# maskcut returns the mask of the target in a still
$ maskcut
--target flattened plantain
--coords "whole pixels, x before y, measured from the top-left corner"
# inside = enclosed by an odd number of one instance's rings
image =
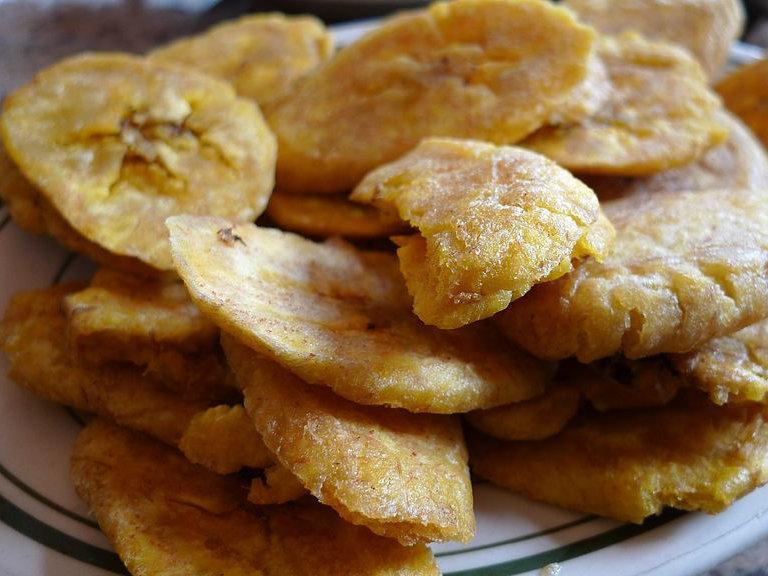
[[[726,107],[740,118],[751,129],[766,148],[768,148],[768,57],[764,59],[738,69],[719,81],[715,88],[723,100]]]

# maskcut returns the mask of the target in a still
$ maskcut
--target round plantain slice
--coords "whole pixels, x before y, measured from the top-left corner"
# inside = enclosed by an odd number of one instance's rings
[[[275,142],[255,104],[236,97],[230,85],[191,70],[149,62],[137,57],[120,54],[87,54],[67,59],[39,73],[34,80],[7,97],[0,122],[3,143],[11,159],[45,200],[84,238],[117,255],[133,257],[161,271],[172,267],[164,222],[168,216],[179,213],[214,214],[240,219],[253,219],[265,209],[271,191],[276,152]]]
[[[756,135],[767,149],[768,147],[768,57],[764,59],[736,70],[720,81],[716,86],[716,90],[722,98],[726,107],[738,116]]]
[[[330,58],[334,50],[333,39],[320,20],[310,16],[287,16],[277,13],[246,16],[214,26],[203,34],[180,39],[154,50],[147,55],[151,61],[188,66],[230,82],[240,96],[254,100],[262,107],[267,107],[287,95],[294,82]]]
[[[406,231],[407,227],[398,219],[387,219],[377,209],[350,201],[345,195],[315,194],[288,194],[276,192],[271,197],[266,212],[270,219],[282,229],[317,238],[326,238],[336,236],[361,239],[368,238],[381,238]]]
[[[598,53],[606,66],[611,86],[610,96],[596,114],[581,122],[543,127],[520,144],[547,156],[573,172],[637,176],[677,167],[697,159],[710,148],[723,142],[728,136],[727,126],[722,123],[718,114],[720,100],[709,89],[701,68],[683,49],[667,44],[647,41],[635,34],[629,33],[614,38],[604,37],[599,40]]]
[[[457,328],[493,315],[527,292],[535,284],[555,279],[570,271],[573,259],[590,256],[600,259],[608,253],[613,239],[613,228],[601,215],[598,200],[592,190],[547,158],[523,149],[468,140],[428,138],[407,155],[368,174],[350,196],[354,201],[367,202],[387,213],[394,213],[417,229],[419,234],[397,238],[400,267],[414,301],[414,312],[425,323],[445,329]],[[592,227],[604,227],[603,241],[596,246],[586,236]]]
[[[394,254],[361,251],[338,239],[319,244],[286,232],[209,217],[178,216],[168,220],[174,259],[193,300],[219,327],[312,384],[330,386],[336,394],[356,403],[400,407],[416,412],[456,413],[523,400],[541,393],[550,373],[550,367],[507,344],[491,322],[478,323],[448,332],[424,325],[412,312],[411,303]]]
[[[594,31],[578,23],[571,13],[542,0],[468,0],[460,2],[439,2],[421,10],[395,16],[358,41],[340,51],[331,61],[297,84],[291,97],[267,113],[269,121],[277,136],[280,150],[277,173],[278,189],[287,192],[346,192],[357,184],[368,171],[407,152],[425,136],[444,136],[480,139],[502,144],[514,143],[540,127],[587,77],[593,45]]]

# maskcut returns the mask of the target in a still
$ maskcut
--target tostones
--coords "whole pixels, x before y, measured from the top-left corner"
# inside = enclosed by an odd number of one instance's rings
[[[768,149],[768,57],[752,64],[738,69],[719,81],[715,88],[723,100],[726,107],[735,114],[753,131],[764,146]]]

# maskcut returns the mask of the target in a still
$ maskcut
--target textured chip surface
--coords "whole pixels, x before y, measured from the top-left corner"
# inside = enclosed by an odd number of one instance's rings
[[[247,224],[236,224],[220,218],[183,216],[169,219],[172,249],[177,268],[198,307],[223,329],[310,383],[330,386],[338,395],[361,404],[382,404],[422,412],[455,413],[522,400],[541,392],[549,372],[548,367],[507,344],[491,323],[480,323],[453,331],[444,331],[423,325],[411,311],[411,303],[394,254],[360,251],[341,241],[315,243],[289,233]]]
[[[418,230],[416,235],[398,238],[400,267],[414,301],[414,312],[426,323],[445,329],[456,328],[493,315],[540,282],[556,279],[571,270],[571,259],[590,256],[600,259],[611,249],[612,227],[600,217],[599,203],[594,193],[569,173],[546,158],[523,149],[468,140],[431,138],[424,140],[407,155],[368,174],[351,195],[352,200],[370,203],[388,213],[394,212]],[[604,226],[604,243],[593,247],[586,235],[591,226]]]
[[[504,442],[471,431],[468,436],[473,471],[479,475],[531,498],[567,508],[633,522],[640,522],[646,517],[660,512],[664,506],[717,513],[737,499],[768,481],[768,409],[762,405],[746,403],[717,407],[698,391],[691,391],[663,408],[584,415],[553,437],[536,442]]]
[[[229,84],[188,69],[154,63],[133,56],[118,54],[87,54],[67,59],[39,73],[33,81],[6,97],[0,124],[4,146],[17,167],[59,214],[83,237],[118,255],[134,257],[158,269],[171,269],[164,218],[178,213],[213,214],[251,220],[265,209],[272,188],[276,150],[274,139],[255,104],[236,97]]]
[[[250,502],[259,505],[281,504],[300,499],[309,493],[298,478],[280,464],[274,464],[264,469],[264,479],[257,477],[252,480],[247,497]]]
[[[131,573],[144,576],[203,575],[250,576],[260,574],[276,576],[368,576],[435,575],[439,572],[430,551],[425,546],[405,547],[342,521],[333,511],[316,503],[306,503],[258,508],[247,503],[245,486],[235,477],[219,476],[188,462],[175,451],[140,435],[98,420],[85,428],[76,441],[71,463],[71,474],[78,494],[86,503]]]
[[[732,43],[738,39],[744,27],[745,17],[742,1],[736,0],[565,0],[562,4],[575,12],[581,21],[594,27],[602,33],[613,35],[628,31],[635,31],[650,39],[666,41],[683,46],[693,54],[710,77],[715,77],[726,63]]]
[[[547,156],[573,172],[634,176],[643,175],[680,166],[695,160],[710,148],[723,142],[727,137],[727,127],[718,119],[719,99],[707,86],[706,79],[698,64],[682,49],[671,45],[647,41],[634,34],[629,33],[615,38],[600,38],[598,53],[606,66],[611,86],[610,96],[594,115],[582,122],[543,127],[520,144]]]
[[[399,409],[358,405],[341,398],[326,388],[308,385],[283,368],[225,335],[223,342],[228,360],[244,393],[246,407],[265,443],[282,465],[293,473],[318,500],[331,506],[347,521],[367,526],[375,533],[394,538],[407,545],[419,542],[456,540],[466,542],[474,536],[473,500],[466,451],[460,421],[454,416],[415,414]]]
[[[662,353],[683,353],[698,348],[712,338],[728,334],[764,318],[768,312],[768,214],[765,191],[704,191],[698,192],[652,195],[648,198],[628,199],[604,203],[603,208],[617,230],[614,252],[601,263],[593,260],[585,261],[570,274],[555,281],[537,286],[498,317],[500,326],[514,342],[542,358],[556,359],[575,355],[584,363],[620,352],[632,359]]]
[[[564,10],[542,0],[469,0],[456,3],[433,3],[429,8],[396,16],[339,53],[314,74],[297,83],[293,95],[274,110],[268,111],[268,119],[276,134],[280,150],[277,172],[278,189],[294,192],[344,192],[352,188],[368,171],[405,153],[426,136],[446,136],[481,139],[502,144],[514,143],[541,126],[587,76],[594,34]]]
[[[716,90],[722,98],[726,107],[742,119],[745,124],[756,134],[766,148],[768,148],[768,58],[766,58],[747,66],[741,67],[724,78],[716,86]]]

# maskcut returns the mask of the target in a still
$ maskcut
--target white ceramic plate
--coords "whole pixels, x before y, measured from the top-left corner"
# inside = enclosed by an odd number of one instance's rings
[[[697,574],[768,534],[768,487],[754,492],[717,517],[671,511],[640,526],[625,525],[591,516],[577,514],[525,500],[484,482],[475,486],[478,535],[469,546],[437,545],[434,549],[444,573],[456,576],[510,576],[516,574],[539,575],[541,567],[558,562],[561,576],[580,575],[634,576],[644,574],[683,576]],[[68,477],[68,463],[71,445],[82,424],[74,412],[41,400],[11,383],[5,376],[7,360],[0,354],[0,555],[0,576],[90,576],[127,573],[73,490]],[[62,280],[88,278],[94,267],[84,258],[69,254],[51,240],[25,234],[11,221],[5,208],[0,208],[0,310],[4,310],[11,295],[18,291],[42,287]],[[370,22],[337,28],[339,40],[346,43],[374,24]],[[738,47],[733,58],[739,64],[756,56],[749,47]]]

